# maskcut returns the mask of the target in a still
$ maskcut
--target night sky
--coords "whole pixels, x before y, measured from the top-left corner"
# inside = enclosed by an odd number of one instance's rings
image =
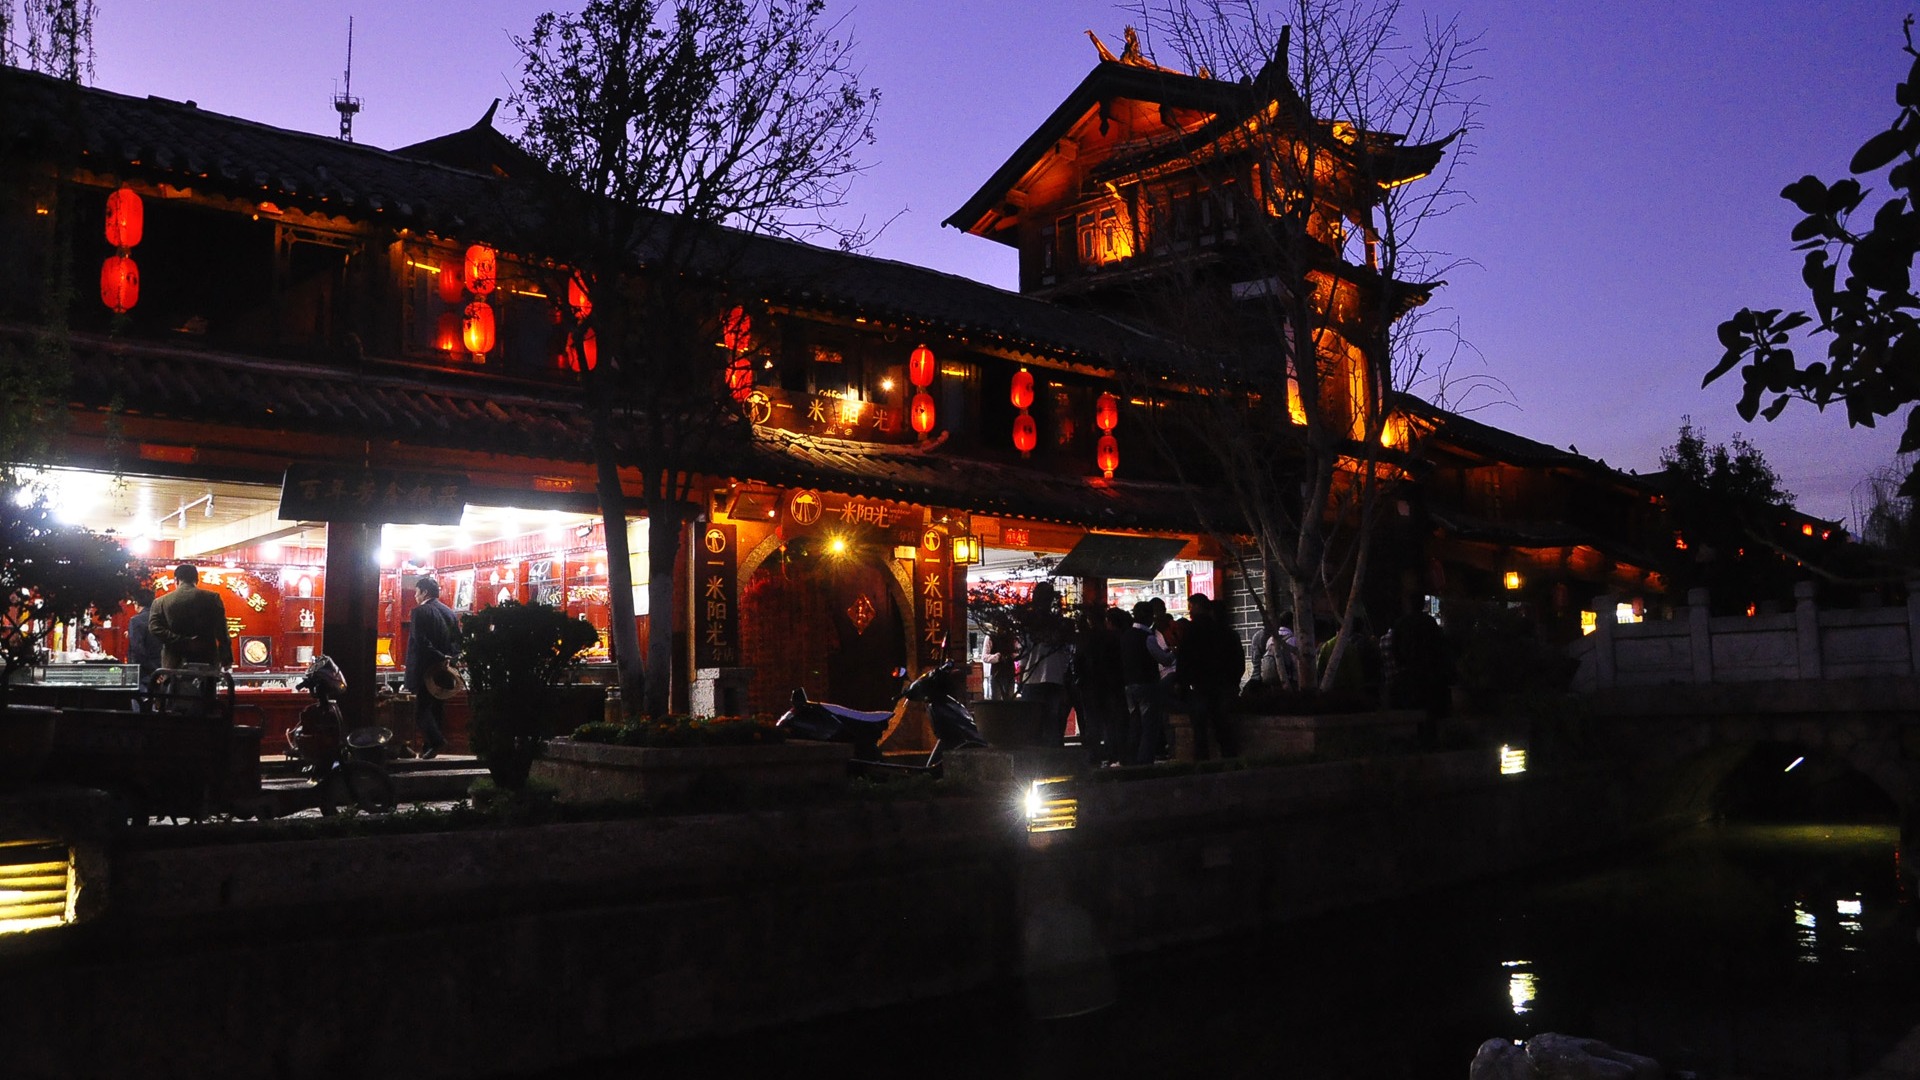
[[[1740,307],[1804,307],[1799,261],[1786,236],[1798,215],[1777,193],[1804,172],[1837,179],[1856,146],[1893,117],[1892,86],[1906,71],[1899,26],[1909,7],[1893,0],[1674,0],[1604,4],[1437,0],[1410,9],[1452,15],[1482,36],[1473,64],[1482,122],[1456,181],[1474,198],[1424,236],[1462,260],[1435,301],[1475,350],[1454,368],[1480,384],[1462,403],[1478,419],[1630,469],[1649,472],[1687,414],[1712,442],[1741,432],[1762,449],[1807,512],[1848,519],[1856,484],[1892,461],[1899,425],[1849,430],[1842,415],[1793,406],[1779,422],[1743,425],[1735,411],[1737,375],[1702,391],[1699,380],[1719,356],[1715,326]],[[195,100],[204,108],[288,128],[332,134],[338,121],[329,104],[344,69],[347,19],[355,17],[353,92],[364,100],[355,140],[390,148],[469,126],[514,84],[516,55],[509,40],[553,4],[522,0],[259,3],[255,0],[98,0],[95,85],[117,92]],[[939,226],[1085,76],[1097,59],[1082,31],[1093,28],[1117,50],[1127,13],[1107,0],[872,0],[847,10],[868,83],[884,93],[870,172],[856,184],[847,217],[875,225],[897,214],[872,253],[1014,287],[1012,250]]]

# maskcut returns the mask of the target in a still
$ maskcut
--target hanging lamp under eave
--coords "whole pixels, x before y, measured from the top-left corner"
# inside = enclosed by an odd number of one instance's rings
[[[116,254],[107,257],[103,262],[100,280],[100,294],[103,303],[116,314],[124,314],[138,303],[140,282],[138,266],[130,255]]]
[[[141,197],[129,187],[123,186],[108,194],[106,205],[105,236],[109,245],[121,249],[121,253],[140,244],[144,234],[144,206]]]

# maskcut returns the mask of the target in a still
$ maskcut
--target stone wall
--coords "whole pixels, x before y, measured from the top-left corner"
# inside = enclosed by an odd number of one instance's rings
[[[1668,621],[1617,624],[1611,598],[1596,599],[1596,631],[1573,644],[1572,655],[1579,661],[1574,689],[1587,692],[1624,687],[1920,676],[1920,586],[1910,588],[1910,602],[1900,607],[1819,610],[1815,604],[1812,584],[1796,585],[1796,606],[1792,613],[1711,617],[1705,590],[1691,590],[1687,605]]]
[[[824,808],[443,833],[121,851],[113,858],[108,909],[93,922],[18,939],[1,951],[0,1027],[11,1077],[470,1077],[554,1067],[680,1038],[720,1034],[1023,979],[1031,990],[1060,968],[1057,927],[1079,927],[1068,961],[1085,963],[1505,872],[1622,840],[1632,825],[1624,786],[1601,774],[1499,777],[1486,751],[1079,785],[1078,829],[1030,835],[1012,797],[879,801]]]

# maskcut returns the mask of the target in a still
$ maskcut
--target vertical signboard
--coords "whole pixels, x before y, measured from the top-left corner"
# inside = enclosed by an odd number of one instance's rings
[[[933,664],[945,659],[954,608],[951,602],[951,569],[946,530],[936,527],[927,527],[916,548],[915,571],[915,604],[920,630],[917,654],[923,664]]]
[[[739,638],[736,527],[730,524],[707,524],[701,536],[697,561],[699,598],[695,613],[696,667],[731,667],[740,665]]]

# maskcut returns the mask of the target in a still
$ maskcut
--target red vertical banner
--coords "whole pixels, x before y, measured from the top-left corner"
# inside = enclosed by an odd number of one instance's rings
[[[916,549],[915,570],[915,603],[920,629],[917,653],[922,664],[936,664],[947,656],[949,635],[955,633],[953,618],[957,610],[952,593],[952,571],[946,529],[931,526],[926,528]],[[957,632],[965,633],[962,626]]]
[[[736,526],[729,524],[708,524],[700,534],[697,562],[699,597],[695,613],[695,662],[697,667],[730,667],[739,665],[739,637]]]

